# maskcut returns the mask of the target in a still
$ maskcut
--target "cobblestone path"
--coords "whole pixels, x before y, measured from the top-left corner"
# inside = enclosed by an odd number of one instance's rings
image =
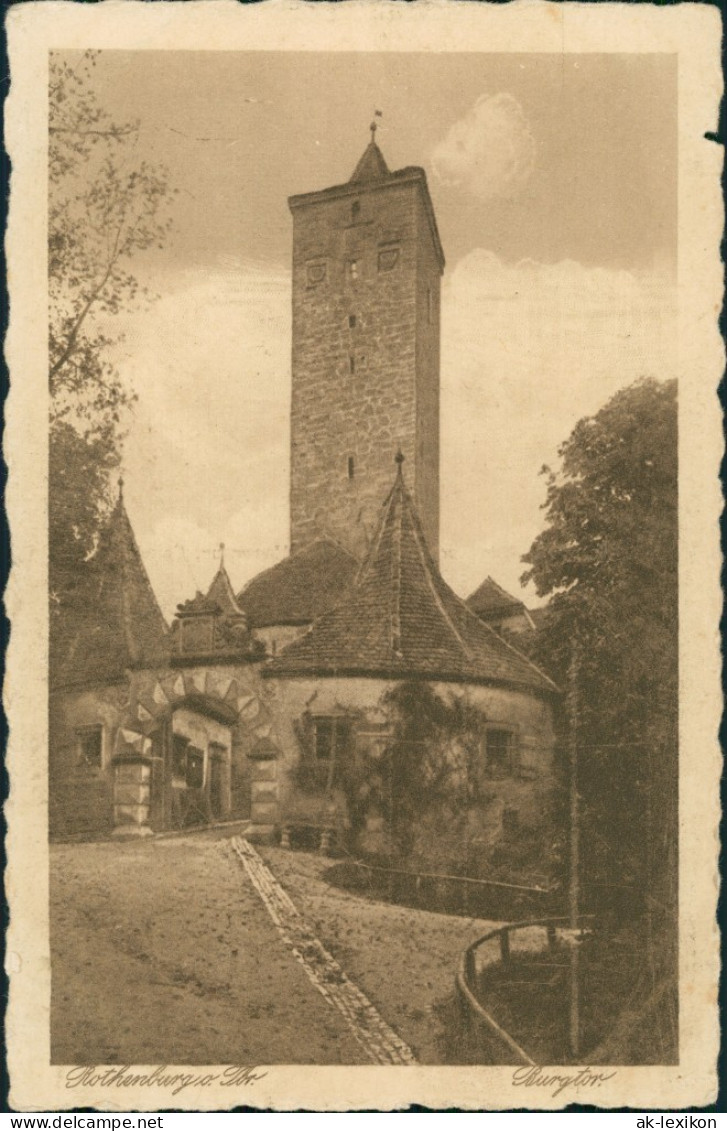
[[[408,1046],[384,1020],[376,1009],[325,948],[257,852],[243,837],[236,837],[230,843],[283,940],[303,967],[310,981],[332,1007],[340,1012],[354,1037],[373,1063],[388,1065],[417,1064],[416,1059]]]

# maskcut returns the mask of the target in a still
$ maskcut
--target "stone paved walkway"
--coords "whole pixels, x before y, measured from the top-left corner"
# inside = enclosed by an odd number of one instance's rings
[[[266,908],[281,937],[302,966],[311,982],[331,1006],[341,1014],[355,1039],[373,1063],[388,1065],[412,1065],[418,1063],[410,1048],[384,1020],[376,1009],[325,948],[251,844],[241,836],[231,841],[233,849]]]

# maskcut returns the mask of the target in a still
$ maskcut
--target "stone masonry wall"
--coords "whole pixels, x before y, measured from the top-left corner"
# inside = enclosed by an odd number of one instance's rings
[[[340,195],[294,208],[292,404],[291,421],[291,547],[293,552],[326,532],[360,556],[375,528],[381,506],[394,478],[394,457],[399,446],[406,458],[405,471],[433,553],[437,552],[439,499],[438,485],[439,271],[421,198],[423,190],[420,181],[349,187]]]
[[[518,771],[489,781],[487,801],[479,804],[470,816],[470,838],[490,846],[502,836],[504,815],[507,809],[516,809],[524,826],[537,828],[546,816],[547,798],[553,782],[553,761],[555,740],[552,707],[547,701],[527,693],[504,688],[434,682],[432,689],[446,699],[461,699],[480,710],[489,727],[509,729],[517,735]],[[302,756],[295,727],[306,711],[318,716],[349,714],[365,732],[388,726],[384,697],[394,684],[380,679],[340,677],[332,678],[267,679],[263,681],[269,706],[275,719],[275,728],[281,754],[278,766],[278,796],[282,823],[294,823],[317,812],[323,820],[323,797],[308,798],[300,794],[295,782],[295,768]],[[428,827],[425,835],[445,845],[449,831],[444,826],[434,832]]]
[[[231,808],[233,816],[249,816],[253,792],[248,755],[253,746],[263,737],[277,743],[274,717],[266,701],[269,690],[259,676],[258,664],[231,664],[195,668],[135,671],[124,684],[80,691],[58,692],[51,697],[49,716],[49,809],[51,836],[83,835],[94,836],[109,834],[113,827],[113,762],[118,729],[133,720],[151,725],[155,717],[168,715],[171,705],[182,696],[196,692],[222,698],[239,713],[231,737]],[[79,728],[102,726],[102,761],[99,767],[86,765],[79,755],[78,736]],[[270,808],[271,819],[275,819],[276,805],[272,800]],[[213,731],[216,725],[204,719],[204,727]]]

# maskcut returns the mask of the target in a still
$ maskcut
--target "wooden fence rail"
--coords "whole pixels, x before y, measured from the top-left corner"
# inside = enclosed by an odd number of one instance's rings
[[[481,996],[479,984],[477,955],[479,950],[487,944],[497,942],[500,962],[504,966],[510,964],[512,953],[511,936],[528,929],[545,927],[545,950],[553,951],[557,948],[559,931],[569,930],[569,917],[562,916],[513,923],[490,931],[473,942],[462,954],[455,980],[455,985],[463,1022],[472,1041],[477,1042],[483,1032],[490,1042],[494,1041],[511,1058],[504,1062],[532,1066],[536,1063],[529,1054],[495,1018]],[[594,916],[581,916],[580,929],[593,921]]]
[[[362,877],[366,877],[370,885],[393,901],[402,901],[402,896],[408,897],[410,902],[419,907],[445,903],[451,912],[478,917],[507,918],[518,905],[524,910],[550,910],[557,889],[436,872],[422,872],[371,864],[349,856],[346,862]],[[499,900],[499,910],[506,909],[504,914],[493,914],[493,903]]]

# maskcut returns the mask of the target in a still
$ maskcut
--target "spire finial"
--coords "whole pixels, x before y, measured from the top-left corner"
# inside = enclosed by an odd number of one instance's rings
[[[220,541],[219,545],[220,559],[220,569],[224,569],[224,563],[225,543]]]
[[[395,457],[395,462],[398,466],[398,472],[401,473],[402,469],[402,465],[405,460],[405,457],[401,450],[400,446]]]
[[[118,502],[122,504],[124,497],[124,480],[123,473],[120,473],[118,481]]]
[[[371,144],[375,144],[375,136],[377,129],[377,124],[375,119],[378,117],[380,118],[384,116],[381,111],[375,108],[374,112],[374,116],[369,127],[371,132]]]

